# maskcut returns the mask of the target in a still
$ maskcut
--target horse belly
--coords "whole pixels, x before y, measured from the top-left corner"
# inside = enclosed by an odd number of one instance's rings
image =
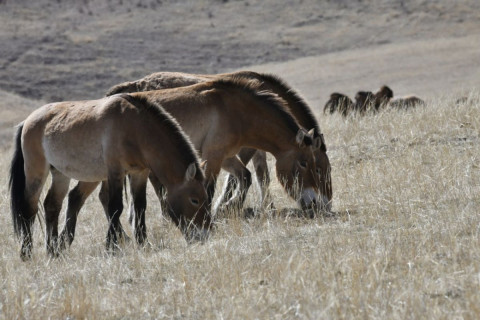
[[[65,175],[76,180],[89,182],[101,181],[107,179],[107,168],[104,161],[103,156],[101,141],[90,139],[78,141],[67,139],[58,139],[51,137],[45,137],[43,144],[47,161],[54,167]]]

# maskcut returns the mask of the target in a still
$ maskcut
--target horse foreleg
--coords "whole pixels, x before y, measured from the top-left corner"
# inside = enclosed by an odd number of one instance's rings
[[[58,219],[61,209],[63,201],[68,191],[70,179],[52,167],[50,171],[52,175],[52,183],[50,188],[44,201],[46,230],[46,247],[48,254],[55,257],[58,253],[57,238],[58,240]]]
[[[146,235],[145,212],[147,203],[146,196],[146,188],[149,172],[150,171],[146,170],[138,174],[133,174],[129,176],[130,183],[130,187],[133,203],[134,210],[130,212],[134,215],[134,225],[133,223],[135,237],[138,244],[142,245],[145,242],[147,234]]]
[[[108,175],[108,211],[107,209],[108,216],[109,226],[107,234],[106,243],[106,247],[108,251],[115,251],[118,246],[118,240],[121,236],[122,229],[120,222],[120,217],[123,210],[123,181],[125,177],[121,170],[111,170]]]
[[[78,182],[78,184],[69,192],[68,197],[68,201],[65,224],[64,228],[60,235],[58,249],[63,251],[66,247],[66,242],[70,246],[74,239],[77,219],[80,210],[83,206],[85,202],[88,197],[95,189],[98,186],[99,182]]]
[[[231,199],[225,203],[224,208],[227,211],[234,208],[239,208],[242,206],[249,188],[251,184],[252,180],[250,171],[246,168],[244,164],[236,157],[232,157],[224,160],[222,164],[222,168],[234,175],[239,183],[239,192],[237,197]],[[215,210],[217,210],[219,206],[217,202]]]
[[[261,195],[261,201],[263,206],[272,209],[274,209],[273,201],[269,192],[270,177],[269,174],[266,153],[265,151],[257,150],[253,156],[253,162],[255,170],[258,183],[259,183]]]
[[[219,197],[219,201],[217,202],[216,207],[217,207],[229,201],[235,195],[235,191],[239,185],[239,181],[235,174],[231,174],[229,173],[226,178],[226,182],[223,191],[222,195]],[[242,148],[237,155],[241,162],[246,166],[252,158],[256,151],[256,149],[248,148]]]
[[[99,194],[99,198],[105,213],[108,222],[110,225],[109,204],[109,198],[110,200],[109,193],[109,186],[108,181],[103,181],[101,185],[101,188]],[[118,220],[119,235],[120,236],[118,237],[124,241],[129,241],[130,239],[125,232],[121,224],[120,220]]]
[[[158,179],[156,176],[151,173],[150,173],[148,177],[151,183],[160,202],[162,213],[166,213],[168,211],[167,210],[166,189]]]

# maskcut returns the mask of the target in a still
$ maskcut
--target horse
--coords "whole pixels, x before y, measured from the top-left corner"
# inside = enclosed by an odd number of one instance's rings
[[[340,93],[335,92],[330,95],[330,99],[327,102],[324,107],[323,113],[326,114],[329,110],[329,114],[333,114],[336,110],[337,111],[342,114],[343,117],[345,117],[354,109],[354,105],[351,99],[347,96],[341,93]]]
[[[425,104],[424,100],[423,100],[418,97],[411,95],[410,96],[400,97],[396,97],[390,100],[389,101],[388,106],[392,108],[401,109],[407,109],[412,108],[418,106],[424,106]]]
[[[238,175],[247,172],[245,166],[235,155],[245,146],[270,152],[276,159],[276,169],[280,182],[291,197],[298,201],[302,208],[307,209],[317,204],[319,184],[315,170],[315,158],[311,149],[315,147],[313,136],[300,126],[288,110],[283,100],[271,92],[258,90],[261,84],[257,81],[251,81],[238,77],[218,79],[185,87],[142,92],[128,93],[135,98],[140,98],[161,104],[178,122],[189,136],[202,158],[206,163],[205,175],[208,198],[208,207],[211,208],[216,180],[221,168],[236,176],[239,182],[249,186],[252,177]],[[135,176],[135,188],[144,190],[147,182],[146,176]],[[70,224],[66,224],[66,228],[62,233],[70,244],[73,240],[74,228],[69,228]],[[137,213],[145,210],[145,205],[134,203],[135,228],[144,221],[137,222]],[[149,177],[158,195],[162,193],[161,186],[154,177]],[[67,220],[76,221],[76,212],[67,209]],[[136,242],[143,243],[144,238],[137,238]],[[82,189],[81,182],[77,188]],[[85,193],[82,197],[89,196]]]
[[[189,241],[205,239],[212,225],[211,217],[206,209],[207,195],[204,185],[205,176],[200,166],[198,156],[191,142],[176,121],[157,102],[124,94],[98,100],[61,102],[44,105],[29,115],[17,128],[14,153],[11,164],[9,185],[11,200],[11,209],[14,231],[21,242],[20,256],[24,261],[32,256],[32,228],[38,209],[38,201],[49,171],[52,176],[51,186],[44,201],[46,230],[46,241],[47,253],[57,255],[58,218],[62,202],[68,191],[70,179],[80,180],[84,189],[93,191],[100,181],[108,186],[108,193],[101,193],[108,217],[109,225],[106,240],[107,251],[115,251],[119,240],[121,227],[119,219],[123,209],[122,199],[123,183],[126,174],[145,176],[149,173],[156,177],[168,190],[168,214]],[[78,206],[78,199],[69,196],[69,205]]]
[[[374,104],[375,100],[373,92],[369,91],[360,91],[356,93],[355,98],[355,102],[354,107],[355,111],[359,113],[360,115],[364,115],[369,112],[376,109]]]
[[[378,111],[383,108],[387,106],[389,102],[393,97],[394,96],[393,92],[388,86],[384,85],[373,95],[375,111]]]
[[[239,77],[252,80],[256,80],[260,82],[259,90],[270,90],[285,100],[288,108],[301,126],[308,129],[315,128],[313,135],[315,144],[321,146],[314,150],[316,161],[316,171],[320,180],[321,203],[323,208],[330,212],[332,203],[331,168],[327,153],[327,147],[318,123],[311,109],[302,97],[290,86],[276,75],[258,73],[250,71],[239,71],[234,73],[214,74],[191,74],[176,72],[156,72],[138,80],[121,83],[110,88],[107,92],[107,96],[123,92],[137,92],[160,89],[181,87],[217,79]],[[238,155],[239,159],[246,165],[253,159],[256,176],[260,186],[262,202],[270,203],[267,191],[270,182],[265,151],[248,148],[242,148]],[[229,174],[223,196],[219,197],[219,204],[233,201],[234,190],[240,185],[238,194],[242,197],[246,191],[241,188],[243,184],[247,189],[250,184],[238,183],[234,176]],[[252,174],[245,168],[241,168],[245,170],[238,175],[249,178]],[[346,97],[352,106],[351,100]]]

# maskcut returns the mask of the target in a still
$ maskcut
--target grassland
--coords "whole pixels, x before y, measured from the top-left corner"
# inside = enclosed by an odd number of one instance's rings
[[[284,209],[277,215],[264,214],[248,221],[238,212],[219,220],[215,234],[204,244],[187,245],[174,225],[159,214],[159,205],[151,189],[148,196],[147,224],[150,247],[141,250],[128,243],[117,256],[106,256],[104,249],[106,222],[97,197],[90,198],[79,217],[76,240],[63,257],[52,260],[46,256],[41,225],[37,219],[35,233],[34,256],[28,263],[21,262],[10,219],[6,174],[1,174],[0,189],[0,260],[0,318],[51,319],[78,319],[91,318],[114,319],[188,318],[195,319],[353,319],[476,319],[480,317],[480,217],[478,209],[480,204],[480,95],[474,90],[465,103],[455,104],[455,97],[442,97],[428,102],[426,107],[403,112],[391,110],[367,117],[343,119],[339,116],[319,116],[329,149],[334,187],[333,215],[310,219],[287,215],[294,206],[274,179],[272,188],[277,208]],[[0,172],[7,173],[10,153],[6,148],[0,163]],[[249,206],[255,206],[259,196],[252,192],[247,200]]]

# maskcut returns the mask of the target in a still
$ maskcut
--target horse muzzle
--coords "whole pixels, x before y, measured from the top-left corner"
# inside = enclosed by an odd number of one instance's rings
[[[332,205],[330,200],[324,195],[318,195],[316,191],[312,188],[306,188],[301,194],[299,201],[300,207],[301,205],[302,210],[307,210],[312,209],[321,210],[329,212],[331,211],[331,207]]]

